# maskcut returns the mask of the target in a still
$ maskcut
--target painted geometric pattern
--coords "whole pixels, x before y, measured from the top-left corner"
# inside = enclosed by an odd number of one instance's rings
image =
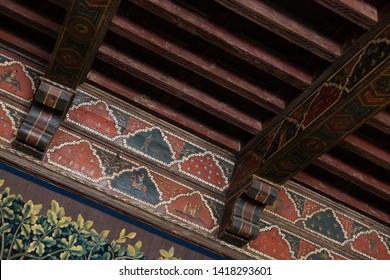
[[[10,144],[15,140],[18,129],[20,127],[21,121],[25,118],[26,112],[23,111],[1,100],[0,101],[0,141],[2,141]]]
[[[301,236],[284,229],[281,229],[278,225],[273,225],[261,219],[261,229],[257,238],[249,242],[246,248],[250,251],[262,256],[273,259],[285,260],[304,259],[312,260],[316,259],[323,260],[347,259],[346,257],[336,253],[331,250],[324,248],[319,245],[307,240]]]
[[[61,169],[66,173],[73,176],[77,180],[89,184],[110,195],[142,208],[154,214],[167,218],[192,229],[200,230],[210,233],[215,233],[220,221],[224,204],[210,196],[201,193],[188,186],[170,179],[148,167],[140,165],[124,156],[93,143],[86,139],[60,128],[54,138],[48,151],[45,161],[49,164]]]
[[[366,257],[376,259],[390,259],[390,236],[381,230],[377,230],[352,217],[353,216],[335,209],[328,204],[325,199],[320,202],[305,196],[289,188],[282,187],[273,206],[267,206],[264,211],[307,231],[309,235],[323,238],[335,244],[342,246],[349,244],[354,251]]]
[[[234,167],[232,162],[193,143],[176,135],[172,132],[162,128],[140,117],[97,98],[83,91],[79,90],[67,115],[66,121],[75,125],[90,133],[98,136],[122,149],[128,150],[162,165],[167,167],[172,171],[180,172],[180,173],[219,191],[225,190],[229,185],[229,181]]]
[[[25,103],[29,103],[31,102],[36,89],[36,83],[38,77],[44,75],[41,72],[29,66],[25,65],[18,61],[16,61],[4,55],[0,54],[0,92],[17,100]]]
[[[387,61],[390,56],[390,41],[388,37],[388,31],[390,27],[388,25],[384,31],[371,41],[342,66],[339,70],[326,81],[305,100],[278,125],[273,129],[253,147],[252,152],[258,163],[252,165],[257,167],[269,159],[304,131],[331,110],[336,108],[346,98],[350,98],[350,94],[368,75],[377,70]],[[308,145],[309,150],[304,150],[305,154],[295,155],[290,154],[288,158],[284,158],[275,168],[278,172],[273,172],[269,174],[258,174],[276,182],[282,181],[286,178],[286,174],[292,174],[302,166],[302,162],[306,162],[315,155],[315,152],[320,153],[322,144],[320,138],[317,145],[311,147],[315,150],[310,150],[311,146]],[[358,97],[361,99],[371,100],[368,102],[362,101],[359,109],[364,115],[364,109],[371,106],[373,101],[380,101],[380,97],[367,95],[366,98]],[[336,136],[339,136],[338,132],[350,130],[352,128],[340,126],[338,124],[348,124],[347,120],[339,120],[335,119],[333,124],[340,130],[331,130],[331,132],[335,131]],[[243,175],[250,174],[257,170],[247,166],[246,162],[242,161],[241,166],[238,167]],[[375,84],[375,88],[384,88],[382,92],[387,92],[386,97],[388,101],[388,88],[386,91],[387,82],[383,82],[381,87]],[[355,127],[358,123],[358,119],[351,122]],[[318,129],[318,134],[321,134],[322,129]],[[384,76],[384,80],[388,80],[388,76]],[[263,170],[268,173],[268,168]],[[369,112],[371,112],[376,109],[370,109]],[[296,160],[302,160],[301,164]],[[352,114],[348,117],[352,118]],[[328,138],[324,139],[333,140]]]

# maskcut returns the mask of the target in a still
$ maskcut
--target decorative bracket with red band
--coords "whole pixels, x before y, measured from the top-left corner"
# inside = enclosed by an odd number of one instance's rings
[[[244,190],[244,191],[237,194],[227,202],[221,227],[219,238],[227,242],[235,245],[241,247],[251,240],[256,238],[259,232],[260,228],[259,224],[260,220],[260,216],[265,206],[269,205],[273,205],[278,195],[279,187],[263,180],[259,177],[253,174],[249,179],[244,182],[240,188]]]
[[[39,86],[36,92],[29,112],[26,118],[21,125],[14,143],[15,148],[32,156],[39,159],[42,159],[46,151],[68,108],[72,101],[75,91],[69,88],[64,87],[51,81],[41,77]]]

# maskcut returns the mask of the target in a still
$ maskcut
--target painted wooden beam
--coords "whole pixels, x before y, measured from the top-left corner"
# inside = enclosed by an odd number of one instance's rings
[[[332,11],[340,15],[350,21],[362,27],[363,28],[368,29],[375,25],[378,21],[378,12],[376,8],[365,1],[359,0],[314,0],[318,3],[322,5]]]
[[[103,60],[141,79],[153,84],[157,87],[168,92],[181,99],[197,107],[223,119],[231,124],[238,125],[243,129],[253,134],[259,133],[262,128],[261,122],[252,116],[244,112],[221,100],[217,99],[177,78],[166,73],[142,61],[136,57],[113,48],[107,44],[103,44],[99,49],[98,57]]]
[[[108,28],[109,24],[119,5],[119,1],[109,0],[77,0],[70,3],[66,16],[53,52],[51,58],[45,77],[51,80],[59,83],[71,88],[75,88],[82,82],[89,71],[98,49]]]
[[[304,185],[308,186],[313,189],[321,193],[325,194],[332,199],[339,202],[350,206],[351,207],[369,215],[390,225],[390,217],[387,211],[380,209],[374,204],[368,204],[364,197],[351,195],[351,194],[331,185],[304,171],[300,171],[292,179],[292,181],[297,181]]]
[[[240,141],[208,126],[200,123],[186,114],[171,107],[157,100],[153,100],[144,94],[135,90],[96,71],[92,69],[87,76],[87,81],[93,85],[94,85],[108,89],[126,100],[130,100],[130,102],[145,110],[150,111],[154,114],[161,117],[170,122],[184,128],[189,129],[189,131],[222,147],[234,153],[238,153],[240,149]]]
[[[179,64],[208,79],[259,105],[268,109],[273,112],[278,113],[284,109],[285,105],[283,100],[242,76],[227,69],[210,59],[205,58],[177,44],[173,41],[160,35],[157,33],[121,16],[115,16],[112,21],[111,30],[120,35],[174,62]]]
[[[235,196],[237,192],[242,191],[242,183],[248,180],[254,174],[263,180],[278,185],[282,184],[294,176],[360,126],[384,108],[390,104],[390,93],[387,86],[390,78],[390,69],[389,65],[390,57],[390,16],[374,28],[359,40],[355,46],[343,58],[339,60],[320,78],[283,114],[273,121],[265,131],[257,136],[243,150],[237,161],[230,189],[231,196]],[[377,184],[375,194],[389,197],[390,191],[387,184]],[[225,215],[230,215],[229,211],[225,211]],[[229,219],[225,217],[225,221]]]
[[[22,5],[17,2],[9,0],[4,0],[0,2],[0,13],[16,20],[22,23],[27,24],[32,28],[38,30],[43,33],[53,38],[56,38],[61,26],[51,20],[46,16],[35,11],[31,9],[29,9]]]
[[[357,168],[327,153],[319,157],[314,163],[318,165],[332,173],[348,181],[352,182],[356,185],[390,202],[390,184],[389,184],[370,175],[363,170]]]
[[[277,56],[253,43],[244,40],[239,36],[229,32],[224,28],[217,25],[184,7],[177,4],[171,0],[164,1],[152,0],[134,0],[131,2],[152,12],[158,16],[178,26],[195,35],[251,64],[260,69],[300,89],[305,89],[312,81],[312,75],[307,71]]]
[[[381,166],[390,171],[390,153],[386,150],[382,149],[376,145],[362,138],[357,136],[354,134],[350,134],[341,141],[340,145],[345,148]]]
[[[314,30],[308,26],[296,20],[287,14],[261,1],[251,0],[215,0],[219,3],[234,12],[263,27],[293,43],[328,61],[333,61],[341,55],[341,48],[339,44]]]

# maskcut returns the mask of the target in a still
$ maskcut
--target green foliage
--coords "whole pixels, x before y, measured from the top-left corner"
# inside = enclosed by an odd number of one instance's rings
[[[108,260],[119,259],[144,259],[146,258],[141,250],[142,245],[141,241],[136,242],[134,246],[129,244],[125,247],[121,245],[134,238],[137,234],[133,232],[126,234],[124,228],[120,233],[119,238],[110,242],[107,239],[109,231],[105,230],[99,233],[92,229],[93,221],[85,221],[81,215],[78,216],[76,221],[72,221],[71,217],[66,216],[64,208],[59,205],[54,199],[51,203],[51,206],[46,215],[39,215],[43,205],[36,205],[30,200],[25,203],[20,195],[14,195],[10,193],[10,188],[6,187],[0,194],[0,240],[1,246],[0,259],[69,259],[73,260],[98,259],[104,259]],[[4,186],[4,180],[0,180],[0,187]]]

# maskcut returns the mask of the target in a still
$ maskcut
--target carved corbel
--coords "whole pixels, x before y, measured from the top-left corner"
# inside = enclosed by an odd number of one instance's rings
[[[37,89],[27,117],[23,122],[17,134],[17,137],[14,143],[15,148],[38,159],[42,159],[52,139],[55,132],[58,128],[75,94],[74,90],[65,87],[41,77],[38,89]]]
[[[263,180],[255,175],[252,175],[238,188],[244,191],[242,191],[232,197],[226,204],[224,215],[220,229],[219,237],[220,239],[237,246],[241,247],[258,236],[260,229],[260,216],[266,205],[273,205],[276,199],[279,189],[279,187]]]

